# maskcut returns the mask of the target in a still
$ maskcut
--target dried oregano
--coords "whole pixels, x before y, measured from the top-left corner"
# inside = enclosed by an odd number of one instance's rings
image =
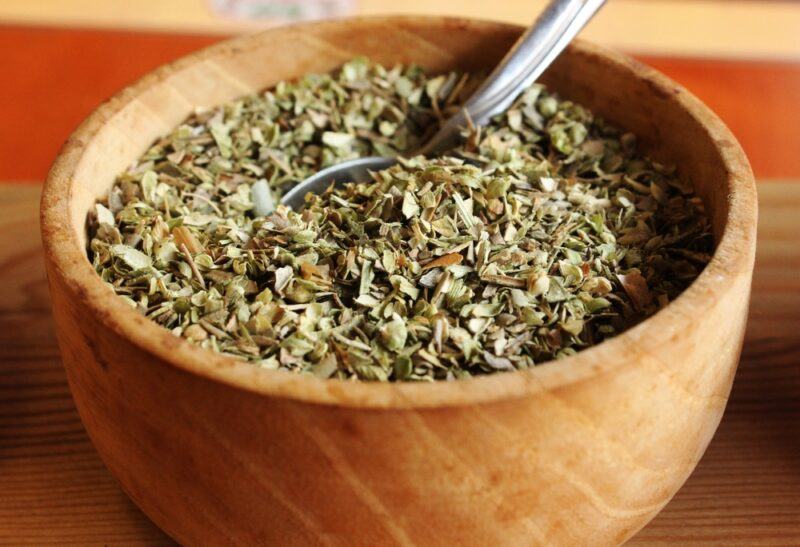
[[[523,369],[570,354],[615,335],[663,307],[691,282],[711,257],[712,241],[701,201],[674,171],[637,154],[634,138],[594,118],[589,111],[534,84],[507,111],[483,128],[465,128],[462,144],[445,158],[406,158],[366,183],[350,184],[307,199],[305,210],[296,213],[277,203],[282,192],[320,168],[345,159],[367,155],[393,155],[415,149],[468,94],[475,78],[455,73],[430,77],[417,67],[385,68],[358,58],[331,75],[311,75],[211,110],[199,111],[153,147],[117,180],[106,201],[97,204],[90,220],[90,253],[95,269],[114,290],[147,317],[203,347],[249,359],[256,365],[332,378],[356,378],[381,381],[450,379],[504,370]]]

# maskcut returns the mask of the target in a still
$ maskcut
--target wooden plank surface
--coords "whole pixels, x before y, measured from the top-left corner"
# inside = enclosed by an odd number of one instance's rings
[[[170,544],[170,540],[141,514],[102,465],[80,422],[69,393],[54,337],[40,247],[37,218],[39,189],[33,186],[0,184],[0,456],[0,544],[71,544],[148,545]],[[698,468],[668,506],[632,541],[639,544],[776,545],[800,544],[800,274],[800,246],[796,243],[800,227],[800,181],[760,183],[761,220],[750,318],[742,358],[730,402],[718,432]]]

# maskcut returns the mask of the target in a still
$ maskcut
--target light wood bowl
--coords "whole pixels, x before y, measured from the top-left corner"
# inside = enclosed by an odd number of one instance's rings
[[[719,119],[688,92],[655,71],[624,56],[580,41],[571,47],[543,78],[551,87],[637,134],[653,156],[675,161],[696,185],[712,218],[717,247],[713,260],[690,288],[664,310],[620,336],[566,359],[529,370],[448,383],[422,384],[344,383],[258,369],[247,363],[202,350],[141,317],[101,281],[86,258],[86,212],[133,160],[198,106],[210,106],[303,74],[330,70],[358,54],[386,64],[416,62],[432,70],[491,68],[521,33],[521,26],[439,17],[390,17],[346,20],[280,28],[222,43],[155,71],[99,107],[68,140],[51,171],[42,197],[42,231],[58,338],[74,399],[99,454],[130,496],[154,522],[181,543],[471,545],[616,544],[634,535],[669,501],[697,464],[720,421],[738,362],[748,306],[756,233],[756,195],[751,169],[738,143]]]

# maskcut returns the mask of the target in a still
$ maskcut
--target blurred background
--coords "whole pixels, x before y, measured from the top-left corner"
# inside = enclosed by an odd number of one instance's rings
[[[115,92],[158,65],[230,36],[299,20],[392,13],[447,14],[528,24],[544,4],[545,0],[405,0],[401,2],[388,0],[0,0],[0,72],[4,82],[0,89],[0,182],[41,182],[64,139],[91,110]],[[800,177],[800,134],[798,108],[800,101],[800,0],[612,0],[583,33],[583,37],[627,52],[660,69],[698,95],[724,119],[743,144],[759,178]]]

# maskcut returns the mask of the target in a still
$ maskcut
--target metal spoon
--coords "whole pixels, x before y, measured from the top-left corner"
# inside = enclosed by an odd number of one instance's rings
[[[532,25],[520,38],[490,75],[466,102],[461,110],[445,122],[437,133],[423,146],[410,155],[431,155],[440,153],[452,148],[457,143],[461,129],[467,125],[469,119],[475,125],[483,125],[493,116],[506,110],[520,93],[535,81],[603,5],[606,0],[552,0]],[[396,158],[372,156],[345,161],[326,168],[299,183],[282,197],[281,202],[297,210],[302,208],[307,192],[319,193],[327,189],[332,183],[357,182],[369,180],[371,171],[386,169],[397,162]]]

